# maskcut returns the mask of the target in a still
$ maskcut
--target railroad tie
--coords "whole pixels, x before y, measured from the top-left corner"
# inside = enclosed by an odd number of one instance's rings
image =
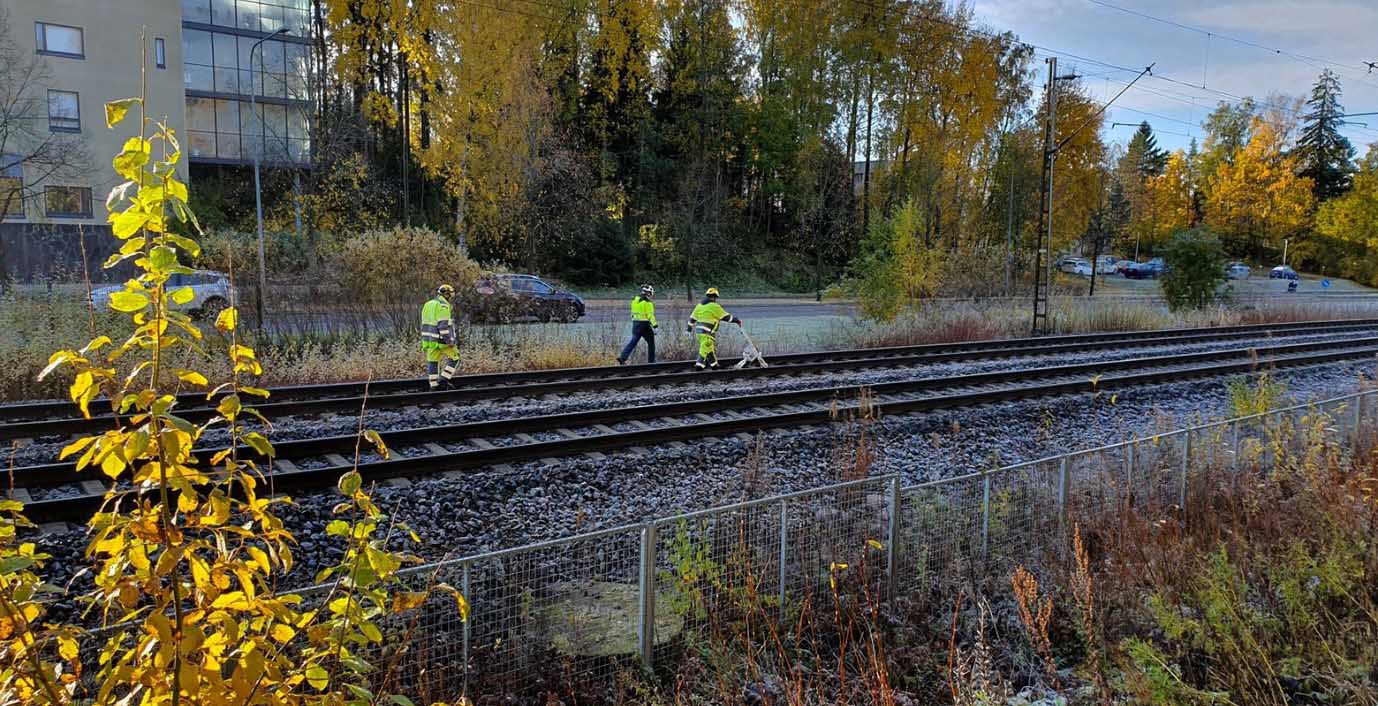
[[[322,456],[332,465],[341,467],[348,466],[353,466],[352,462],[341,455],[336,453],[327,453]]]
[[[627,424],[628,423],[636,427],[640,430],[648,430],[652,428],[651,426],[647,424],[644,421],[632,419],[634,420],[628,420]]]
[[[536,439],[529,434],[525,433],[517,433],[513,435],[513,436],[523,443],[526,444],[530,444],[539,443]]]
[[[13,444],[15,448],[24,448],[33,444],[34,443],[34,439],[30,437],[22,437],[14,440]]]
[[[26,505],[32,503],[33,501],[27,489],[22,487],[16,487],[11,489],[10,494],[10,498],[18,501]]]
[[[412,486],[412,481],[403,477],[393,477],[382,481],[381,485],[385,487],[400,488],[408,488]]]
[[[65,522],[59,521],[57,522],[40,523],[38,527],[40,534],[50,535],[64,533],[70,531],[75,526]]]
[[[492,443],[483,438],[478,437],[474,437],[467,440],[472,444],[483,450],[490,450],[496,448]]]
[[[612,435],[618,433],[617,431],[610,427],[604,424],[596,424],[590,427],[602,434]]]
[[[557,428],[555,431],[561,435],[568,439],[581,439],[583,437],[570,429],[566,428]]]
[[[289,460],[285,459],[275,459],[272,464],[279,469],[286,472],[295,472],[301,470]]]
[[[84,492],[89,495],[103,495],[108,490],[105,484],[96,480],[86,480],[79,483]]]
[[[436,455],[445,455],[449,453],[449,450],[438,444],[433,442],[428,442],[422,445],[427,450]]]

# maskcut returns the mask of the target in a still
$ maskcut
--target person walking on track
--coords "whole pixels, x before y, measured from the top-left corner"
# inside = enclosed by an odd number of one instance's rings
[[[719,364],[716,355],[716,336],[719,325],[724,322],[735,323],[740,327],[744,320],[725,311],[718,302],[719,292],[716,287],[711,287],[706,290],[704,299],[693,310],[686,329],[696,334],[699,345],[699,356],[694,366],[695,370],[717,369]]]
[[[451,380],[457,371],[459,352],[457,346],[457,335],[452,315],[451,300],[454,295],[454,288],[448,284],[442,284],[437,289],[437,295],[423,306],[421,313],[421,347],[426,356],[429,388],[435,390],[451,386]]]
[[[632,328],[631,337],[617,358],[618,365],[625,365],[635,349],[639,341],[645,339],[647,346],[647,363],[656,363],[656,350],[655,331],[658,327],[653,302],[654,289],[651,285],[646,284],[641,287],[639,295],[633,298],[630,305]]]

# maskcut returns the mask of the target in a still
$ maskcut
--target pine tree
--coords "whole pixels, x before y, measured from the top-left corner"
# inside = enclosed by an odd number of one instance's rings
[[[1149,123],[1143,121],[1131,139],[1126,151],[1126,156],[1131,159],[1140,178],[1146,178],[1160,175],[1167,164],[1168,153],[1157,146],[1155,136]]]
[[[1297,147],[1302,166],[1300,174],[1313,180],[1316,200],[1321,201],[1341,195],[1350,187],[1355,151],[1349,140],[1339,133],[1344,109],[1339,100],[1342,94],[1338,76],[1326,68],[1320,76],[1307,103],[1308,111],[1304,117],[1303,131]]]

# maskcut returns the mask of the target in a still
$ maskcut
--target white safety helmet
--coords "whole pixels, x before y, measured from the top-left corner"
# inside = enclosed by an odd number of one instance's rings
[[[654,291],[653,287],[649,284],[643,284],[641,287],[641,294],[646,297],[650,297],[654,295]]]

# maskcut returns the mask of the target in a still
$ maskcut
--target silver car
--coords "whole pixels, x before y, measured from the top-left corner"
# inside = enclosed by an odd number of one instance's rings
[[[184,304],[172,304],[176,308],[185,310],[194,317],[213,319],[224,309],[235,304],[237,300],[237,293],[230,283],[229,277],[223,273],[212,271],[199,271],[189,274],[171,274],[166,286],[169,293],[179,289],[188,288],[192,291],[192,299]],[[91,305],[98,309],[108,308],[112,294],[123,289],[123,286],[108,286],[93,289],[91,293]]]
[[[1226,274],[1229,279],[1238,280],[1249,279],[1251,272],[1251,268],[1245,264],[1240,262],[1234,262],[1227,266],[1226,270]]]

